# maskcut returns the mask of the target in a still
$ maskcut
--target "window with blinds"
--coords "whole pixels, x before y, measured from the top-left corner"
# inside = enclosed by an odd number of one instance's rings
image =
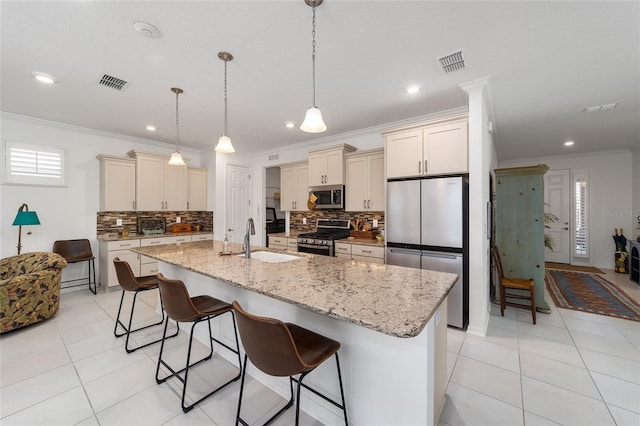
[[[574,256],[579,257],[589,257],[588,223],[587,210],[588,195],[587,188],[588,176],[583,173],[574,173],[573,181],[574,185],[575,225],[574,240],[575,238],[574,251]]]
[[[6,171],[5,182],[15,184],[51,186],[63,186],[65,183],[65,174],[64,170],[65,160],[65,149],[34,145],[26,143],[10,141],[5,141],[5,169]]]

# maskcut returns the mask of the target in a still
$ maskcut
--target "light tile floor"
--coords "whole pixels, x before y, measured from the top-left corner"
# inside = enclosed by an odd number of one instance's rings
[[[448,377],[447,400],[440,419],[440,426],[474,425],[640,425],[640,323],[556,308],[550,315],[538,315],[538,325],[532,326],[529,312],[508,307],[503,318],[494,305],[486,337],[473,336],[454,329],[448,331]],[[95,296],[87,290],[63,292],[60,310],[53,319],[0,337],[0,424],[5,425],[179,425],[202,424],[230,425],[234,422],[239,382],[233,383],[186,414],[181,412],[179,387],[174,379],[158,386],[154,379],[159,343],[126,355],[123,338],[113,338],[113,326],[121,292],[100,293]],[[264,422],[284,400],[254,380],[248,380],[242,416],[252,424]],[[193,369],[190,397],[204,394],[211,383],[235,375],[238,370],[218,357]],[[155,311],[157,293],[147,292],[136,308],[136,317],[150,322],[157,318]],[[184,362],[186,334],[181,332],[178,337],[167,341],[168,359]],[[607,271],[607,278],[619,284],[633,297],[640,301],[640,288],[629,282],[628,277]],[[134,337],[134,344],[151,340],[158,333],[150,329]],[[275,425],[293,424],[293,409],[288,411]],[[302,412],[301,425],[316,425],[320,423]],[[198,344],[194,356],[205,353],[206,348]]]

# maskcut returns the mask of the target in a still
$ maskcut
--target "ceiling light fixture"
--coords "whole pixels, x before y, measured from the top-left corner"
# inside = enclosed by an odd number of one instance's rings
[[[161,34],[159,30],[153,25],[143,21],[136,21],[133,25],[134,29],[142,35],[146,37],[153,38],[159,38]]]
[[[301,131],[312,133],[318,133],[326,131],[327,127],[322,118],[321,111],[317,108],[315,100],[315,61],[316,43],[315,38],[316,16],[315,9],[322,4],[323,0],[304,0],[306,4],[312,8],[313,13],[312,24],[312,75],[313,93],[312,106],[308,108],[303,122],[300,127]]]
[[[564,141],[564,146],[572,146],[574,145],[574,141],[566,141],[565,143]]]
[[[149,125],[151,124],[147,125],[146,126],[146,130],[151,131],[155,131],[156,129],[157,128],[153,125]]]
[[[290,129],[295,127],[295,123],[291,121],[287,121],[286,123],[285,121],[285,127],[290,128]]]
[[[218,55],[219,59],[223,60],[225,65],[224,72],[224,131],[223,135],[221,135],[215,148],[215,152],[228,153],[234,153],[235,151],[230,138],[228,135],[228,119],[227,96],[227,65],[228,61],[234,60],[232,54],[225,52],[219,52]]]
[[[179,111],[178,100],[179,94],[183,93],[182,89],[173,87],[175,88],[171,88],[171,92],[176,93],[176,150],[172,154],[168,164],[173,165],[185,166],[185,163],[180,153],[179,148],[179,134],[180,136],[179,127]]]
[[[52,84],[56,82],[56,78],[51,75],[45,73],[39,72],[32,72],[32,76],[37,80],[43,83],[48,84]]]
[[[420,86],[416,84],[411,84],[413,85],[410,85],[405,88],[405,92],[408,94],[414,94],[420,91]]]

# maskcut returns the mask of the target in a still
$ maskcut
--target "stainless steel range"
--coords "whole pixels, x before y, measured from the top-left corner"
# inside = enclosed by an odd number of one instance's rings
[[[350,233],[350,220],[335,220],[317,219],[317,232],[299,234],[297,241],[298,252],[302,252],[330,256],[334,256],[335,248],[334,241],[348,237]]]

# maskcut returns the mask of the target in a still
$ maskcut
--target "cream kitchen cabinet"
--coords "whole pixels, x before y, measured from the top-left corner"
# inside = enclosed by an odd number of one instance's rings
[[[345,211],[385,211],[385,188],[384,165],[384,153],[383,149],[377,149],[359,153],[349,154],[346,158],[346,182]]]
[[[294,252],[297,252],[297,238],[292,237],[272,236],[268,236],[269,240],[269,248],[275,250]]]
[[[173,166],[168,164],[168,156],[135,151],[131,151],[127,154],[136,160],[136,211],[154,211],[163,210],[182,211],[187,210],[187,166]]]
[[[201,168],[187,168],[187,185],[188,189],[187,198],[187,210],[194,211],[205,211],[207,207],[207,169]]]
[[[356,244],[345,242],[335,242],[335,256],[339,258],[356,260],[369,262],[373,263],[384,264],[384,247],[380,245]]]
[[[134,211],[136,207],[135,204],[136,167],[135,160],[127,158],[104,155],[97,155],[100,165],[100,211]]]
[[[385,137],[386,168],[387,178],[398,178],[420,176],[459,174],[468,172],[468,121],[466,117],[456,116],[405,129],[383,133]]]
[[[107,289],[119,285],[114,266],[113,259],[117,257],[121,260],[128,262],[135,276],[140,276],[140,268],[141,262],[139,254],[130,251],[131,248],[140,247],[140,239],[133,239],[131,240],[107,241],[103,240],[99,241],[99,278],[100,286],[106,286]]]
[[[213,235],[212,233],[210,234],[202,234],[192,235],[192,237],[191,237],[193,242],[200,241],[204,241],[213,240]]]
[[[281,166],[281,210],[286,211],[307,210],[308,190],[309,185],[308,182],[309,175],[307,162],[301,162]]]
[[[308,163],[309,167],[309,186],[336,185],[344,185],[344,157],[345,153],[353,152],[357,149],[347,144],[345,144],[309,151]]]
[[[349,243],[335,242],[335,257],[347,259],[351,259],[352,255],[352,244]]]

